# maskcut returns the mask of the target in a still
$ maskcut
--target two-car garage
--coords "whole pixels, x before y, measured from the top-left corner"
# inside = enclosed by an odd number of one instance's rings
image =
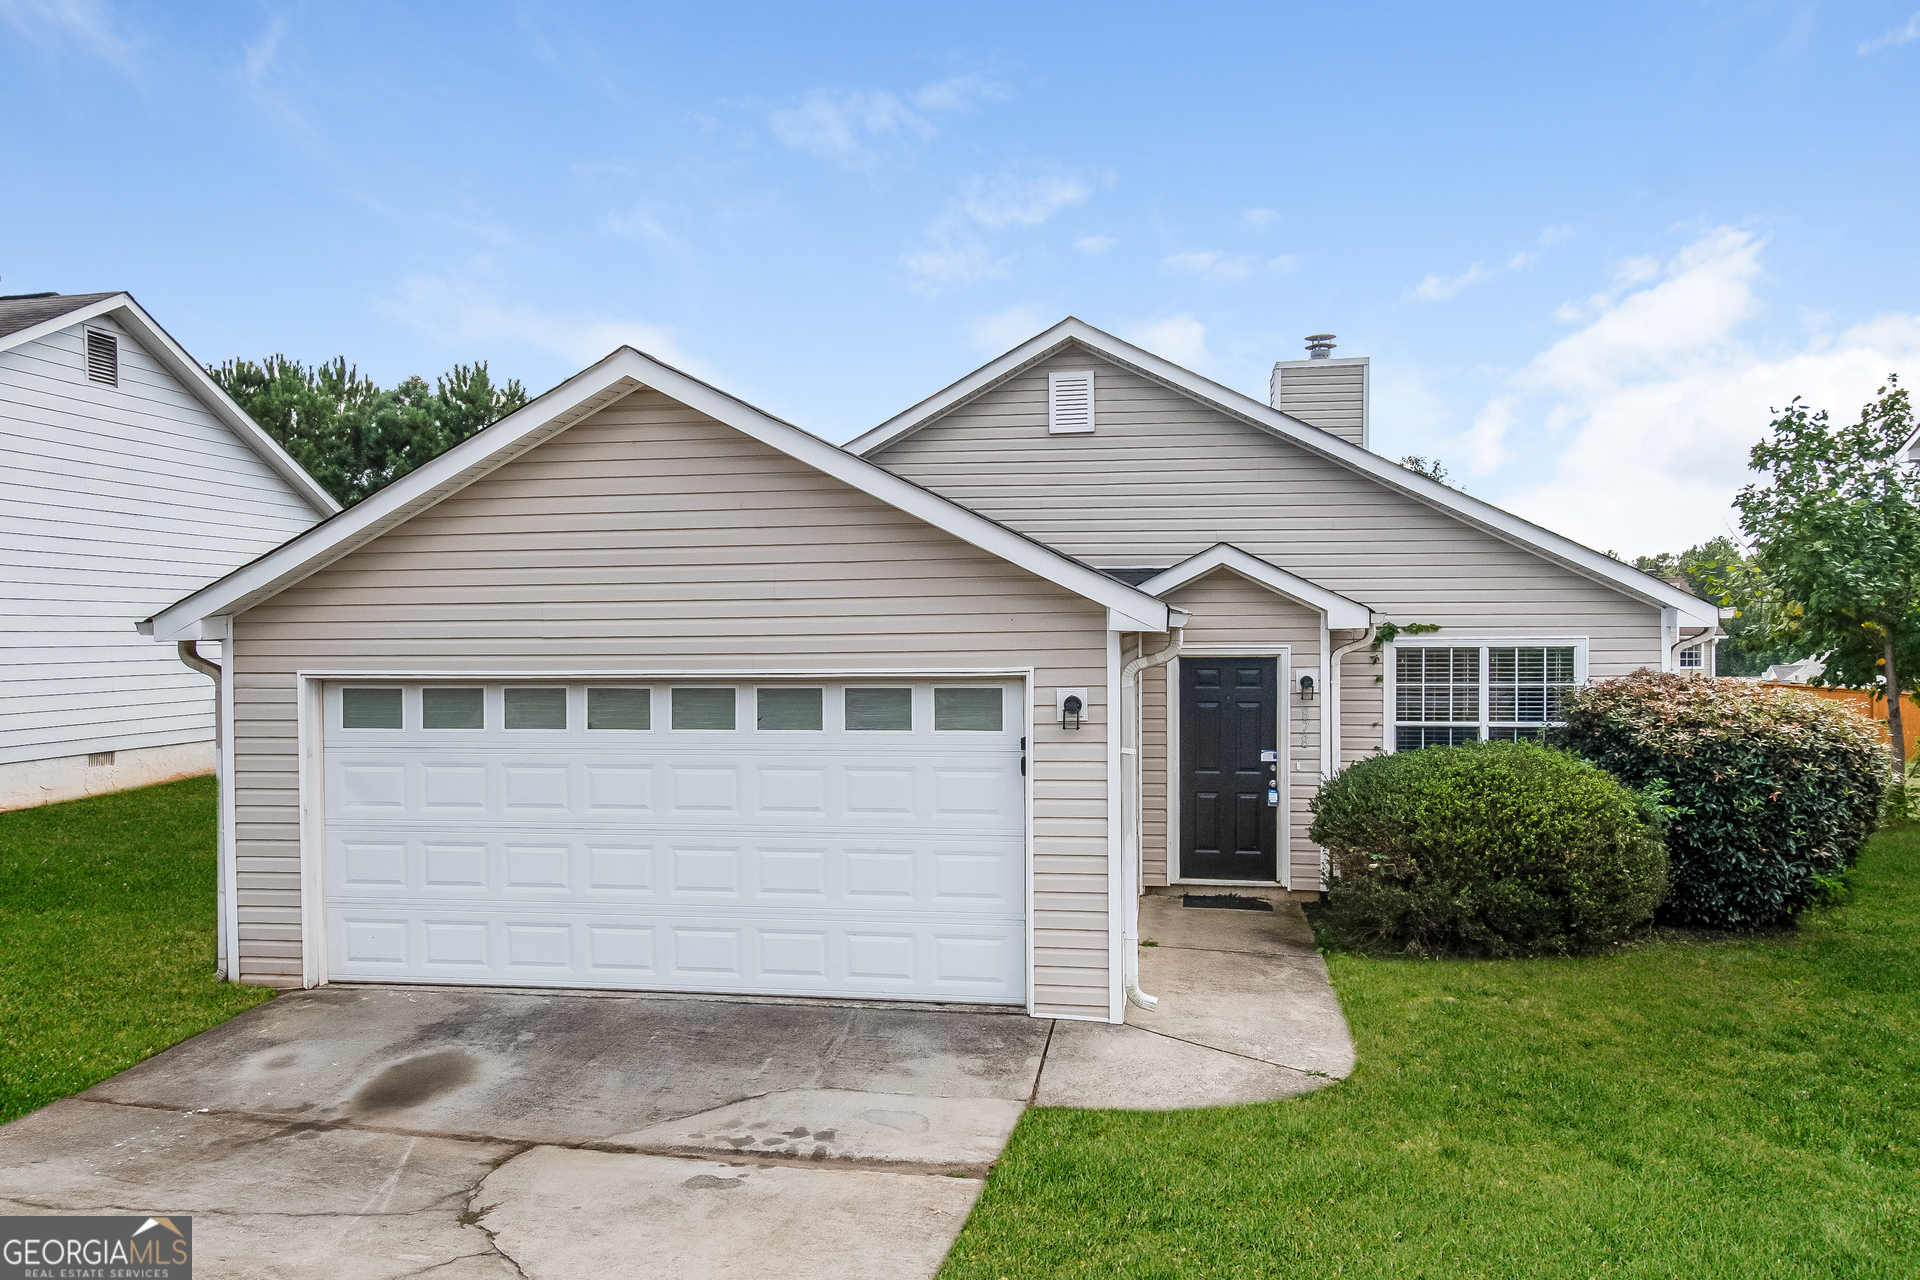
[[[321,814],[324,953],[328,979],[593,987],[1025,1004],[1028,996],[1026,686],[1019,678],[436,678],[316,680],[323,772],[308,810]]]

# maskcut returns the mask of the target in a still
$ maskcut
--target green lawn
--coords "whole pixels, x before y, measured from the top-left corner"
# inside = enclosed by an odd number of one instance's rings
[[[1920,1276],[1920,826],[1879,835],[1856,868],[1852,904],[1806,919],[1795,936],[1655,945],[1599,959],[1433,963],[1331,955],[1332,975],[1357,1040],[1360,1066],[1350,1080],[1299,1100],[1205,1112],[1147,1113],[1035,1110],[1024,1118],[941,1274],[944,1280],[1034,1276],[1751,1277]]]
[[[78,1091],[271,997],[270,990],[215,982],[215,783],[203,778],[0,815],[0,1123]]]

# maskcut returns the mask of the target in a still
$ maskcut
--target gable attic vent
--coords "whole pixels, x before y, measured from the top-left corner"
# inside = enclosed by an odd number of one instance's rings
[[[112,334],[90,329],[86,331],[87,351],[87,367],[89,380],[111,386],[118,386],[118,361],[117,338]]]
[[[1094,407],[1094,370],[1053,372],[1049,374],[1048,430],[1050,434],[1091,433],[1095,430]]]

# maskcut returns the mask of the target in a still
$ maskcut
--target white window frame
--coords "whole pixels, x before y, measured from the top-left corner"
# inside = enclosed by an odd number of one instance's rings
[[[1703,640],[1690,645],[1682,645],[1676,652],[1676,671],[1706,673],[1708,666],[1705,650],[1709,642]],[[1685,660],[1690,654],[1695,656],[1695,661],[1690,663]]]
[[[1440,648],[1447,649],[1479,647],[1480,653],[1479,741],[1490,741],[1489,732],[1496,725],[1489,717],[1491,700],[1488,696],[1489,648],[1522,647],[1572,647],[1574,651],[1574,685],[1588,684],[1589,638],[1585,636],[1485,635],[1447,636],[1443,631],[1428,638],[1396,642],[1383,646],[1382,689],[1384,733],[1383,748],[1386,753],[1398,752],[1397,662],[1400,650]],[[1423,725],[1433,722],[1407,722],[1411,725]],[[1513,727],[1502,721],[1500,727]]]

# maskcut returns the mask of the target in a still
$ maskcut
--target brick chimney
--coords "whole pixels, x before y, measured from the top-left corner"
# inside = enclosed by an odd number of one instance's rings
[[[1369,362],[1367,358],[1333,358],[1335,334],[1315,334],[1306,339],[1308,358],[1275,363],[1270,384],[1270,404],[1280,411],[1366,449],[1370,440],[1368,405]]]

